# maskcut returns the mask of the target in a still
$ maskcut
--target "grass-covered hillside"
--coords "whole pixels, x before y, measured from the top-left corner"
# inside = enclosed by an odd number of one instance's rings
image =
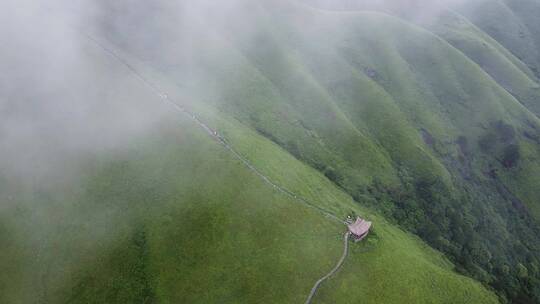
[[[538,301],[540,239],[538,235],[540,172],[539,117],[540,92],[534,64],[526,60],[497,36],[485,30],[477,19],[468,18],[475,6],[429,7],[430,19],[418,12],[400,11],[405,5],[383,9],[371,5],[319,6],[308,1],[299,2],[243,3],[236,8],[250,13],[245,18],[220,20],[218,13],[209,9],[202,13],[212,15],[194,30],[196,38],[177,35],[156,38],[160,52],[142,48],[143,42],[122,34],[130,30],[130,18],[114,21],[107,32],[108,37],[162,71],[171,80],[281,147],[299,160],[319,171],[354,198],[359,204],[373,207],[397,224],[420,236],[431,245],[447,254],[458,266],[459,271],[492,286],[501,296],[513,301]],[[189,54],[173,52],[182,44],[198,50]],[[172,23],[173,17],[159,22]],[[422,8],[422,0],[413,6]],[[151,33],[154,27],[151,21],[148,28]]]
[[[483,0],[466,4],[459,8],[471,21],[495,39],[528,66],[535,74],[538,78],[540,70],[540,32],[539,28],[540,22],[537,17],[540,10],[540,2],[536,0],[504,1],[487,1]]]
[[[344,225],[319,211],[326,210],[340,219],[359,214],[374,222],[372,233],[363,242],[351,244],[343,269],[321,286],[312,303],[540,303],[540,86],[539,81],[540,25],[534,16],[540,6],[537,0],[510,1],[494,0],[427,4],[423,1],[232,1],[228,4],[121,0],[95,2],[76,25],[54,34],[57,24],[37,24],[11,39],[16,52],[3,51],[7,68],[26,84],[15,90],[6,85],[0,92],[0,113],[9,118],[0,123],[0,221],[0,303],[303,303],[314,283],[334,266],[342,253]],[[294,192],[293,197],[280,192],[238,158],[238,154],[273,182]],[[237,155],[196,123],[201,120],[227,140]],[[192,113],[188,115],[162,100],[163,94]]]
[[[29,184],[2,190],[3,195],[9,195],[11,203],[2,211],[2,292],[0,298],[3,303],[271,303],[303,302],[314,281],[330,268],[341,254],[343,226],[275,191],[189,121],[170,115],[146,137],[127,145],[122,153],[113,157],[100,155],[85,162],[86,170],[77,184],[42,186]],[[343,217],[350,212],[366,215],[377,223],[372,236],[364,243],[351,245],[351,251],[344,270],[322,289],[315,303],[341,303],[361,301],[367,303],[497,303],[496,297],[476,282],[455,273],[447,260],[417,239],[356,204],[320,174],[297,161],[275,145],[252,132],[224,122],[224,128],[244,152],[271,177]]]
[[[96,81],[85,90],[88,95],[96,94],[102,98],[91,103],[104,111],[79,118],[82,125],[99,118],[101,125],[87,125],[84,133],[77,129],[39,131],[44,143],[28,143],[32,149],[25,154],[25,170],[2,161],[0,225],[0,303],[295,303],[304,301],[314,282],[332,267],[341,254],[344,225],[274,189],[189,118],[166,104],[128,70],[90,41],[85,46],[85,59],[93,63],[90,74],[106,78],[113,74],[119,82]],[[376,223],[373,232],[365,242],[353,244],[343,270],[326,284],[315,298],[314,303],[471,303],[498,303],[495,294],[470,278],[457,274],[447,259],[414,236],[402,230],[363,204],[359,204],[319,172],[298,160],[270,140],[229,116],[199,103],[183,102],[185,106],[222,133],[234,147],[266,176],[341,218],[353,213],[362,214]],[[109,133],[132,128],[125,115],[140,112],[157,119],[151,126],[130,135],[119,133],[125,140],[109,146],[99,145],[74,154],[55,135],[66,133],[90,142],[116,135]],[[73,94],[82,88],[52,84],[39,94],[44,98],[61,89],[67,94]],[[174,100],[181,101],[184,93],[148,73]],[[24,120],[33,116],[7,102],[5,106]],[[65,156],[64,163],[57,163],[47,149]],[[118,110],[125,109],[124,116],[108,117],[101,114]],[[100,132],[102,126],[109,126],[108,135]],[[60,124],[67,118],[59,114]]]

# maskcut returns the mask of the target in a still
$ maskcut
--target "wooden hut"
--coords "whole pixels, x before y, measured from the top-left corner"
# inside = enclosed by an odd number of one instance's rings
[[[357,217],[356,221],[348,226],[348,229],[352,236],[354,240],[358,242],[359,241],[363,240],[368,234],[372,224],[372,222],[367,221],[359,217]]]

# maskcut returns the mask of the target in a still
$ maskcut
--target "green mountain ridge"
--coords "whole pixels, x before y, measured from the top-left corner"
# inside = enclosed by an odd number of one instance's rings
[[[152,102],[163,115],[160,123],[123,147],[121,153],[102,152],[81,162],[80,175],[75,181],[29,184],[13,182],[1,193],[12,202],[3,206],[2,219],[3,235],[11,235],[10,239],[3,239],[2,268],[10,271],[3,272],[1,300],[7,303],[22,303],[38,301],[53,303],[121,303],[176,302],[202,303],[215,302],[298,302],[304,300],[312,284],[340,255],[343,226],[275,191],[190,120],[178,114],[155,96],[129,102],[133,106]],[[319,303],[361,300],[369,302],[429,302],[434,301],[452,303],[457,299],[462,302],[496,303],[496,297],[476,282],[453,272],[450,262],[416,238],[389,224],[381,217],[361,207],[319,173],[296,160],[273,143],[224,115],[198,104],[185,104],[222,131],[229,141],[258,168],[277,182],[343,217],[350,212],[362,213],[378,223],[368,243],[353,245],[343,273],[345,281],[354,284],[346,288],[323,287],[315,301]],[[124,88],[145,95],[146,87],[133,78]],[[129,74],[121,65],[97,58],[96,63]],[[181,98],[180,93],[169,87],[170,98]],[[410,281],[420,282],[416,288],[410,288]],[[356,270],[362,269],[362,278],[356,277]],[[391,286],[392,292],[385,292]]]
[[[363,243],[353,244],[343,268],[320,288],[313,303],[540,303],[540,134],[539,35],[534,13],[540,9],[538,0],[515,1],[481,0],[429,9],[430,18],[395,1],[384,1],[384,9],[361,1],[331,2],[323,6],[312,1],[237,1],[231,11],[202,6],[190,22],[155,4],[126,5],[129,1],[101,2],[97,28],[85,23],[87,29],[174,101],[189,109],[228,140],[229,144],[267,177],[341,218],[357,213],[375,222],[373,232]],[[275,190],[193,122],[166,104],[125,66],[90,40],[84,42],[85,57],[100,75],[115,75],[123,81],[111,84],[104,80],[86,88],[88,96],[96,96],[104,112],[127,107],[154,117],[157,122],[136,136],[130,134],[120,148],[96,150],[68,165],[76,171],[49,182],[17,180],[1,173],[0,196],[5,203],[0,210],[0,267],[0,303],[288,303],[304,301],[313,283],[334,265],[341,253],[343,225]],[[119,126],[114,117],[104,117],[101,125]],[[10,172],[10,163],[0,163],[1,172]],[[75,95],[77,88],[54,88]],[[127,8],[124,15],[113,14],[120,7]],[[32,157],[29,165],[39,167]]]

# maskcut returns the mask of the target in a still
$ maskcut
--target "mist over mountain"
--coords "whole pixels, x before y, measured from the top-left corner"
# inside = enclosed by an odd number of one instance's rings
[[[48,3],[27,0],[0,4],[0,42],[0,189],[0,303],[304,303],[314,283],[328,272],[343,253],[344,220],[360,216],[374,223],[371,232],[362,242],[347,242],[343,266],[319,287],[312,303],[540,303],[540,18],[540,0],[406,1],[320,0],[204,1],[55,1]]]

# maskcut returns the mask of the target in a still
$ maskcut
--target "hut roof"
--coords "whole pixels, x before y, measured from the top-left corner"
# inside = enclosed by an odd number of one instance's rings
[[[372,222],[367,221],[358,217],[354,223],[349,225],[348,226],[349,231],[354,234],[354,235],[359,237],[365,235],[369,230],[372,224]]]

